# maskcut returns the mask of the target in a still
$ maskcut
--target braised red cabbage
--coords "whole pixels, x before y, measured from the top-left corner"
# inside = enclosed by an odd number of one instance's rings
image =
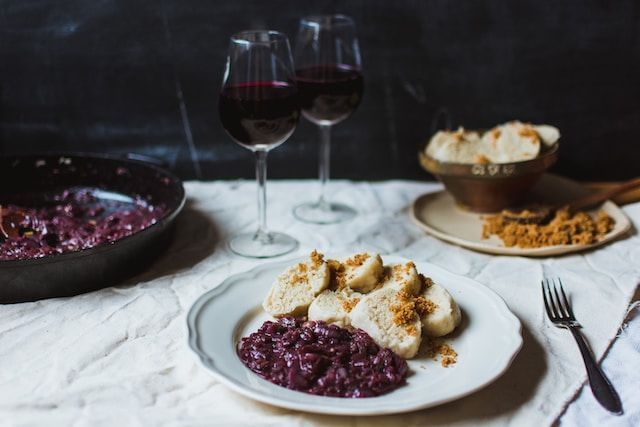
[[[93,193],[100,190],[84,189],[71,189],[52,196],[46,206],[34,208],[9,204],[0,206],[0,260],[10,260],[36,258],[90,248],[104,243],[108,243],[133,234],[154,224],[166,214],[166,207],[153,205],[139,197],[123,200],[99,198]]]
[[[408,371],[408,366],[405,360],[388,349],[379,347],[367,333],[359,329],[352,331],[320,321],[305,321],[289,317],[280,319],[276,322],[267,321],[254,333],[242,339],[238,346],[239,357],[248,368],[270,382],[290,389],[324,396],[357,398],[378,396],[389,392],[405,384]]]

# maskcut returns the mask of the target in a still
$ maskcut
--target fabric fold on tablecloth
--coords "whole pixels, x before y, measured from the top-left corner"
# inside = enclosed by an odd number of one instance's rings
[[[587,383],[580,390],[575,403],[569,405],[564,413],[560,416],[561,425],[572,426],[635,426],[640,425],[640,390],[638,386],[640,382],[640,370],[636,369],[640,356],[640,289],[638,289],[618,336],[609,350],[601,366],[604,371],[616,389],[622,401],[624,416],[613,415],[602,409],[595,399]]]
[[[601,357],[615,336],[640,278],[640,238],[635,234],[594,251],[555,258],[537,259],[485,255],[447,244],[425,234],[410,221],[407,211],[413,199],[424,193],[441,189],[439,184],[398,181],[371,183],[336,181],[330,187],[333,199],[356,206],[360,216],[345,224],[316,226],[300,223],[290,213],[294,205],[311,197],[312,181],[279,181],[269,183],[269,224],[273,230],[285,230],[300,241],[299,255],[314,249],[339,253],[370,249],[436,264],[457,274],[468,276],[498,292],[523,324],[524,346],[508,371],[489,386],[469,396],[438,407],[407,414],[371,417],[341,417],[307,414],[267,406],[246,399],[214,382],[186,347],[185,313],[200,294],[218,285],[225,277],[252,267],[259,263],[231,255],[225,243],[231,235],[255,228],[255,186],[251,181],[185,183],[189,202],[178,223],[178,237],[168,252],[147,272],[125,284],[76,297],[5,306],[0,311],[0,413],[20,426],[48,419],[57,424],[128,425],[325,425],[342,426],[433,425],[550,425],[587,378],[577,349],[568,332],[552,326],[544,316],[539,283],[546,273],[561,276],[587,339],[597,356]],[[640,223],[640,203],[624,208],[637,228]],[[461,364],[467,355],[459,354]]]

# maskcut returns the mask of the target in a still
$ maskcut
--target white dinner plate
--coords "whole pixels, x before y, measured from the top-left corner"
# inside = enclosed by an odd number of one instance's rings
[[[489,384],[505,372],[522,345],[520,323],[497,294],[476,281],[452,273],[428,263],[416,262],[418,270],[445,287],[459,304],[463,315],[462,324],[447,341],[458,354],[457,363],[446,368],[426,356],[419,356],[408,361],[410,372],[405,385],[385,395],[368,398],[341,398],[317,396],[280,387],[263,379],[244,366],[236,351],[237,344],[241,338],[257,330],[270,316],[262,310],[261,303],[274,279],[288,266],[300,261],[299,259],[262,265],[249,271],[229,277],[217,287],[201,296],[190,309],[187,318],[189,345],[206,369],[219,381],[237,392],[253,399],[280,407],[317,413],[351,415],[369,415],[405,412],[434,406],[463,397]],[[384,258],[385,263],[407,262],[401,258],[389,256]]]
[[[428,233],[442,240],[470,249],[491,254],[539,257],[554,256],[588,250],[607,243],[626,234],[631,229],[631,222],[622,210],[612,201],[607,201],[598,208],[590,211],[593,216],[599,208],[604,211],[615,220],[614,228],[596,242],[588,245],[557,245],[535,248],[508,247],[504,245],[499,237],[495,236],[486,239],[482,237],[483,218],[491,214],[474,213],[459,207],[451,195],[445,190],[422,195],[415,200],[411,209],[411,216],[414,222],[422,229]],[[589,191],[578,183],[552,174],[545,174],[532,190],[531,196],[533,200],[550,203],[554,205],[565,203],[582,195]]]

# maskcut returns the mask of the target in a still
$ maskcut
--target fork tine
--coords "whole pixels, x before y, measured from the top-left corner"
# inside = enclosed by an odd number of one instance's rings
[[[573,313],[571,305],[563,289],[563,285],[561,280],[562,279],[558,278],[559,286],[561,294],[563,298],[565,309],[570,317],[574,319],[575,319],[575,317]]]
[[[544,303],[545,309],[550,320],[552,320],[556,317],[554,312],[552,315],[552,307],[551,307],[547,297],[547,292],[545,291],[545,287],[548,291],[548,279],[544,279],[541,283],[542,292]]]
[[[557,298],[555,298],[553,294],[552,287],[555,288],[556,284],[553,279],[550,279],[548,283],[549,299],[551,300],[551,304],[553,307],[553,311],[558,319],[565,315],[562,311],[562,307],[560,307],[560,303],[559,303]]]
[[[557,320],[561,317],[562,317],[562,313],[559,308],[556,300],[554,297],[552,290],[552,285],[554,285],[553,279],[547,279],[547,291],[552,311]]]
[[[569,316],[567,311],[562,301],[558,292],[555,279],[553,279],[553,288],[556,300],[557,301],[558,311],[559,312],[561,317],[567,317]]]

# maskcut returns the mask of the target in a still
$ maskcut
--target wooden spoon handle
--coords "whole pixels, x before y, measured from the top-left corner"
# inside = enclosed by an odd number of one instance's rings
[[[595,192],[575,200],[569,204],[569,208],[571,211],[575,211],[586,208],[609,199],[627,191],[640,187],[640,177],[638,177],[604,190]]]

